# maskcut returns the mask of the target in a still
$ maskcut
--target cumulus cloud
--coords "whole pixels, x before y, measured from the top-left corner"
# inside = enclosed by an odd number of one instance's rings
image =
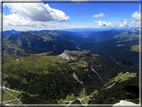
[[[30,18],[30,20],[39,21],[44,21],[42,22],[49,21],[53,21],[57,22],[64,21],[69,21],[70,18],[66,15],[63,11],[51,8],[48,4],[38,3],[4,3],[4,6],[8,6],[9,7],[11,12],[13,13],[17,13],[18,15],[23,17],[29,20]]]
[[[137,11],[132,14],[132,18],[135,18],[136,20],[140,20],[140,13],[138,13]]]
[[[129,24],[130,20],[124,19],[125,20],[121,20],[120,27],[129,27]]]
[[[14,29],[14,28],[18,30],[22,28],[21,27],[23,27],[23,29],[27,30],[27,29],[31,30],[40,28],[38,29],[48,29],[57,28],[61,28],[66,25],[61,25],[58,23],[52,24],[54,23],[48,22],[38,21],[28,20],[23,17],[22,17],[17,14],[11,14],[6,16],[4,14],[3,17],[3,26],[4,30]]]
[[[139,27],[140,25],[140,21],[135,20],[131,20],[130,23],[131,26],[134,27]]]
[[[40,21],[28,20],[21,16],[15,13],[16,14],[12,14],[5,16],[7,15],[3,15],[3,27],[4,31],[7,30],[9,30],[14,29],[19,31],[34,30],[47,30],[51,29],[49,30],[58,29],[62,29],[77,28],[88,28],[90,27],[91,28],[95,26],[80,26],[72,25],[68,26],[70,25],[56,23],[46,22]]]
[[[138,13],[137,11],[133,13],[131,17],[134,18],[134,19],[130,21],[130,25],[133,27],[137,27],[141,25],[140,24],[141,20],[140,21],[141,17],[141,13]],[[141,22],[141,24],[142,24],[142,23]]]
[[[6,30],[14,29],[17,30],[33,30],[52,29],[57,28],[55,29],[60,29],[64,27],[66,27],[66,25],[60,24],[55,22],[68,21],[69,21],[69,18],[63,11],[51,8],[48,4],[38,3],[4,3],[4,6],[8,6],[11,12],[11,14],[7,15],[3,15],[3,29]],[[52,23],[53,22],[55,23]]]
[[[140,17],[141,13],[138,13],[137,11],[133,13],[131,17],[135,19],[131,20],[126,19],[120,20],[120,24],[114,24],[110,22],[100,21],[102,20],[97,21],[93,21],[96,22],[99,27],[139,27],[140,25],[140,21],[142,23],[140,19]],[[91,16],[93,17],[96,17],[103,16],[103,13],[102,15],[100,14],[96,15]]]
[[[95,14],[91,17],[93,18],[104,17],[105,16],[104,13],[99,13],[101,14]]]
[[[100,21],[93,21],[96,22],[99,27],[116,27],[117,25],[110,22],[107,22],[99,20]]]

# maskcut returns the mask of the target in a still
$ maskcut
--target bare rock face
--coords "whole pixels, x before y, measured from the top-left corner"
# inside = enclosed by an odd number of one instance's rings
[[[75,59],[70,53],[70,51],[66,50],[56,58],[62,58],[68,60],[74,60]]]

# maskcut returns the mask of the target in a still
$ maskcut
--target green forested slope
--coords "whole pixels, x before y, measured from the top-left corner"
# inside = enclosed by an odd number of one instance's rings
[[[80,93],[83,93],[84,96],[88,96],[94,92],[96,90],[102,90],[104,86],[108,81],[109,83],[109,79],[114,78],[120,72],[129,72],[129,69],[125,69],[119,65],[109,61],[101,56],[97,55],[96,54],[92,55],[89,53],[81,51],[76,52],[74,51],[70,51],[75,58],[76,56],[75,60],[67,60],[59,58],[56,58],[59,56],[41,56],[41,54],[32,55],[27,57],[20,57],[8,54],[3,56],[3,81],[6,87],[17,90],[21,92],[20,99],[22,102],[27,104],[48,103],[56,104],[61,99],[66,99],[66,96],[71,95],[73,92],[75,97],[80,96]],[[97,74],[92,70],[93,68],[97,73]],[[83,101],[86,99],[82,100]]]
[[[83,56],[83,54],[78,55],[76,60],[72,60],[58,59],[57,56],[46,56],[34,55],[26,57],[20,57],[12,55],[4,55],[3,58],[3,74],[4,78],[3,81],[7,81],[6,82],[5,86],[14,89],[18,90],[22,92],[21,97],[20,97],[22,102],[25,103],[57,103],[61,98],[65,99],[66,96],[72,93],[74,93],[75,96],[79,96],[79,93],[82,92],[83,88],[85,88],[85,91],[86,95],[90,95],[94,90],[100,90],[103,86],[109,79],[114,77],[116,76],[119,71],[120,73],[119,65],[118,67],[110,63],[106,60],[102,59],[100,59],[100,56],[96,56],[95,59],[91,56],[86,54],[86,52],[85,51]],[[79,82],[73,77],[73,73],[75,73],[79,80],[83,82],[83,85]],[[97,71],[98,75],[100,75],[102,79],[102,81],[96,74],[96,73],[91,70],[90,66]],[[38,100],[35,102],[33,100],[30,102],[29,99],[33,99]],[[83,70],[88,68],[88,71]],[[78,56],[82,55],[82,57]]]
[[[89,104],[113,104],[117,103],[121,100],[130,99],[128,100],[138,104],[139,102],[139,78],[135,77],[137,78],[132,78],[128,80],[124,81],[120,83],[119,82],[114,85],[113,87],[99,92],[98,95],[93,96],[89,102]]]
[[[95,53],[105,54],[103,55],[110,59],[111,59],[115,62],[117,62],[123,65],[130,66],[135,69],[137,69],[136,71],[138,72],[139,56],[139,41],[138,39],[134,39],[132,40],[119,41],[117,40],[109,40],[96,43],[84,43],[78,47],[82,50],[86,50],[84,49],[91,51],[89,52],[94,53],[97,54]]]

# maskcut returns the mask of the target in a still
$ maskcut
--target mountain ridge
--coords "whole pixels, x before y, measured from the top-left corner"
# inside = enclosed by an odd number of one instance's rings
[[[5,42],[7,42],[7,41],[12,43],[16,45],[18,46],[16,47],[18,47],[25,50],[28,53],[33,53],[37,52],[38,53],[50,51],[59,50],[69,49],[70,50],[76,50],[76,47],[72,44],[69,42],[65,40],[61,40],[52,38],[49,38],[45,36],[39,35],[38,33],[34,32],[22,32],[19,36],[13,35],[8,35],[8,36],[4,38],[3,43],[4,41],[4,45],[2,46],[5,46]]]
[[[113,38],[113,36],[120,34],[123,32],[126,32],[123,30],[116,31],[114,30],[110,30],[108,31],[104,31],[94,32],[87,36],[87,38],[91,38],[96,40],[94,41],[103,41]]]

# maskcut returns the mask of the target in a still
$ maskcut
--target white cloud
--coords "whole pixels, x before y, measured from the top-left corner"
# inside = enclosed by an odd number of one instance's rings
[[[119,26],[122,27],[139,27],[140,25],[140,16],[141,14],[136,11],[136,12],[133,13],[131,17],[135,19],[131,20],[129,20],[127,19],[121,20],[121,22]]]
[[[104,13],[99,13],[101,14],[96,14],[91,17],[93,18],[104,17],[105,16]]]
[[[51,8],[48,4],[38,3],[4,3],[4,6],[8,6],[10,9],[10,10],[12,13],[8,15],[3,15],[3,29],[5,30],[9,30],[13,29],[18,30],[41,30],[46,29],[44,30],[51,29],[55,29],[53,28],[60,29],[67,26],[66,25],[62,25],[58,23],[50,23],[52,22],[69,21],[69,17],[63,12],[59,10]]]
[[[138,13],[137,11],[133,13],[131,17],[134,18],[134,19],[130,21],[130,23],[132,27],[136,27],[140,26],[141,19],[140,21],[141,17],[141,13]],[[141,24],[142,24],[142,23],[141,22]]]
[[[12,13],[8,15],[3,15],[3,27],[4,31],[13,29],[21,31],[28,30],[39,30],[60,29],[77,28],[82,28],[95,27],[93,26],[84,26],[68,25],[56,23],[57,22],[64,21],[68,21],[69,19],[69,17],[65,15],[65,13],[61,11],[56,9],[52,9],[48,4],[44,5],[43,3],[22,3],[24,4],[18,3],[4,3],[4,6],[8,6],[11,10],[10,10]],[[54,20],[54,24],[53,22]]]
[[[99,20],[100,21],[93,21],[98,23],[96,24],[100,27],[116,27],[117,25],[110,22],[107,22]]]
[[[132,107],[136,106],[140,106],[140,104],[136,104],[131,102],[126,102],[128,101],[121,100],[120,102],[113,105],[113,107],[128,106],[134,106]]]
[[[47,30],[51,29],[49,30],[56,29],[61,29],[76,28],[88,28],[90,27],[91,28],[95,26],[83,26],[69,25],[56,23],[46,22],[36,21],[32,20],[28,20],[21,16],[17,14],[11,14],[6,16],[4,14],[3,17],[3,25],[4,23],[3,27],[4,31],[7,30],[9,30],[14,29],[19,31],[34,30]]]
[[[11,12],[14,13],[16,12],[18,15],[23,17],[29,20],[40,21],[44,21],[42,22],[49,21],[53,21],[57,22],[62,21],[69,21],[69,18],[63,11],[51,8],[48,4],[38,3],[4,3],[4,6],[8,6],[9,7]]]
[[[16,28],[14,29],[17,30],[15,29],[20,30],[22,28],[26,30],[29,28],[31,28],[28,30],[39,29],[37,28],[42,29],[51,29],[56,27],[57,28],[61,28],[64,26],[59,24],[59,23],[52,24],[54,23],[48,22],[44,22],[38,21],[28,20],[23,17],[19,16],[21,15],[15,14],[11,14],[7,16],[3,15],[3,26],[4,30],[8,30]]]
[[[135,20],[131,20],[130,23],[131,26],[134,27],[139,27],[140,25],[140,21]]]
[[[124,19],[125,20],[121,20],[121,22],[119,26],[122,27],[129,27],[129,24],[130,20]]]
[[[138,13],[137,11],[132,14],[132,18],[135,18],[136,20],[140,20],[140,13]]]
[[[22,25],[26,25],[27,24],[28,26],[28,22],[31,22],[25,19],[25,18],[20,16],[17,14],[9,14],[11,15],[6,15],[8,16],[3,15],[3,25],[6,26],[16,26],[20,25],[18,26]]]

